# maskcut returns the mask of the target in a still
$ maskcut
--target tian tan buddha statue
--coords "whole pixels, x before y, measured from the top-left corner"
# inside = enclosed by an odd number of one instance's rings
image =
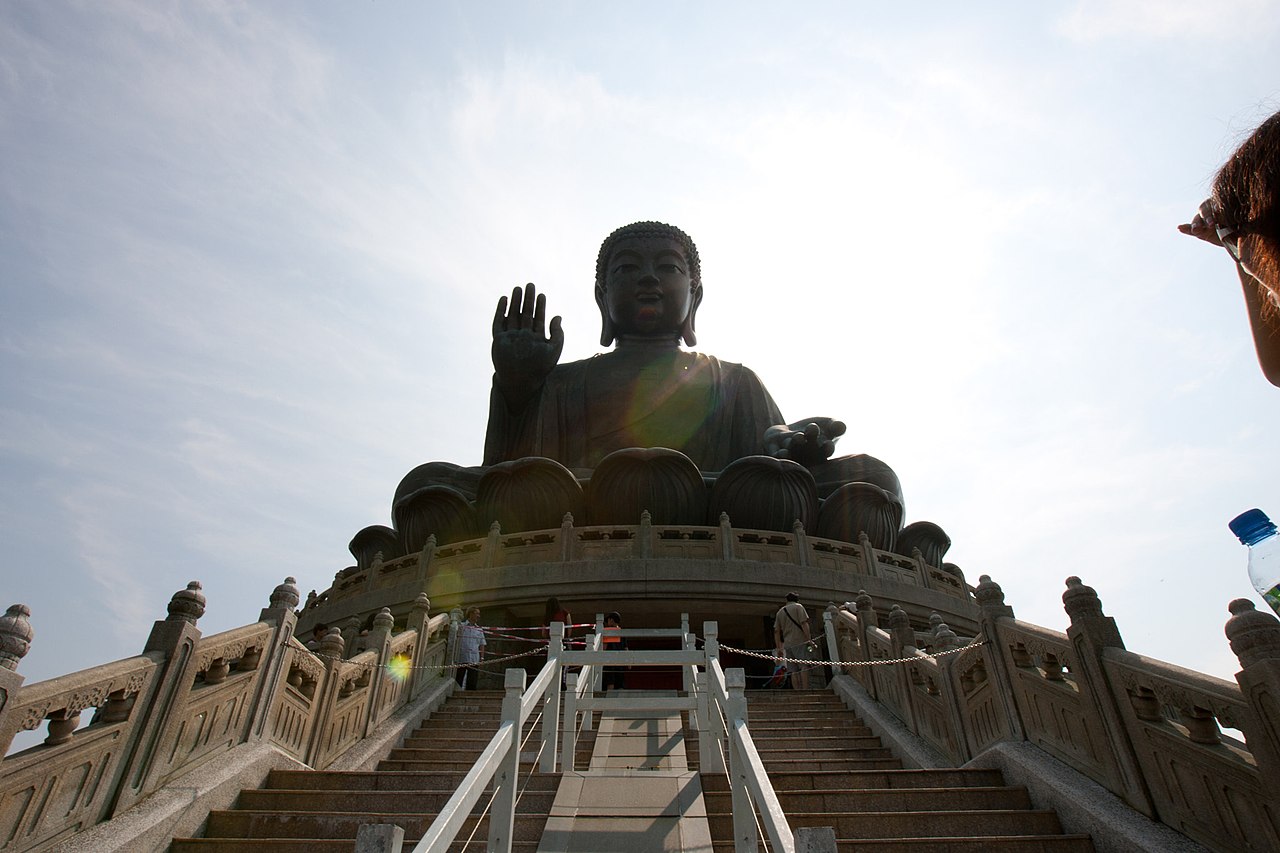
[[[396,529],[366,527],[352,544],[353,552],[416,550],[434,533],[438,543],[479,535],[496,519],[504,532],[558,527],[565,512],[586,523],[636,524],[643,509],[658,523],[713,524],[726,511],[736,526],[789,530],[797,519],[811,532],[854,541],[861,530],[875,531],[878,547],[892,547],[902,522],[902,494],[897,477],[887,465],[867,455],[831,458],[846,425],[830,418],[810,418],[787,424],[763,383],[749,368],[681,348],[695,345],[695,319],[704,295],[698,251],[690,237],[677,227],[655,222],[638,222],[616,230],[603,241],[597,260],[594,293],[602,321],[601,344],[614,349],[584,360],[559,364],[564,338],[559,315],[547,321],[546,299],[532,283],[499,300],[492,324],[494,374],[482,467],[468,469],[440,461],[417,467],[400,484],[393,507]]]

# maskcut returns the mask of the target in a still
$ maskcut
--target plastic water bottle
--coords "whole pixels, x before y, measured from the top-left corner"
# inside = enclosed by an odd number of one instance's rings
[[[1248,567],[1248,576],[1254,587],[1275,612],[1280,616],[1280,538],[1277,534],[1277,527],[1264,512],[1255,508],[1242,513],[1229,523],[1229,528],[1249,548]]]

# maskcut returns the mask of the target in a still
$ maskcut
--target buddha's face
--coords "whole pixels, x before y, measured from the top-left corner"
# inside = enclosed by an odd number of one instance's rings
[[[659,338],[677,338],[685,321],[696,307],[702,289],[693,289],[688,263],[680,242],[667,238],[629,238],[619,242],[610,253],[605,274],[603,291],[597,290],[597,300],[612,322],[615,330],[620,335]]]

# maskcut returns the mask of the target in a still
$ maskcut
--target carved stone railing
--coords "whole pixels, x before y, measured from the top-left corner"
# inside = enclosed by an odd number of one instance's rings
[[[874,548],[864,533],[857,544],[812,536],[797,522],[791,532],[735,528],[724,514],[718,526],[652,525],[646,511],[638,525],[576,526],[568,514],[559,528],[504,534],[495,521],[485,537],[440,546],[431,535],[422,550],[387,562],[376,557],[367,568],[352,568],[339,572],[329,590],[308,599],[305,610],[339,603],[363,594],[411,583],[421,585],[437,573],[459,578],[472,570],[506,566],[611,559],[669,559],[744,560],[822,568],[927,588],[965,600],[971,595],[961,576],[926,563],[917,548],[910,557]]]
[[[871,597],[864,593],[841,608],[829,607],[825,615],[830,647],[837,650],[842,669],[906,727],[957,766],[1003,741],[1027,741],[1106,788],[1128,805],[1215,850],[1280,849],[1280,621],[1244,600],[1233,601],[1226,631],[1243,667],[1235,684],[1126,651],[1113,619],[1104,615],[1095,591],[1070,577],[1063,600],[1072,622],[1066,634],[1017,620],[997,584],[984,575],[975,592],[983,611],[982,635],[966,646],[942,623],[922,643],[899,608],[891,609],[886,629],[879,626]],[[1224,735],[1223,727],[1243,732],[1243,741]]]
[[[343,660],[342,634],[333,628],[314,654],[295,639],[297,590],[291,577],[275,589],[258,622],[204,638],[195,624],[204,611],[204,598],[196,581],[172,598],[168,618],[156,623],[141,655],[26,686],[16,669],[32,635],[26,607],[16,604],[0,621],[0,750],[7,751],[17,732],[49,727],[45,743],[4,756],[0,768],[0,851],[20,851],[45,846],[115,816],[187,773],[244,744],[265,743],[293,759],[321,770],[437,682],[446,659],[447,613],[428,618],[429,602],[421,595],[413,605],[406,630],[396,633],[389,611],[378,614],[367,642],[368,649],[351,660]],[[85,711],[93,712],[91,721],[80,725]]]

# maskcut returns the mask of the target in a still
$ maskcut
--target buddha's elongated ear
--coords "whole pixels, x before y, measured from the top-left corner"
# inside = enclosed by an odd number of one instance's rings
[[[680,328],[680,333],[686,345],[692,347],[696,345],[695,322],[696,313],[702,300],[703,294],[703,287],[699,284],[692,288],[690,309]]]
[[[609,315],[603,287],[598,284],[595,288],[595,299],[601,314],[602,326],[600,342],[602,346],[608,347],[612,345],[616,336],[616,332],[612,321]]]

